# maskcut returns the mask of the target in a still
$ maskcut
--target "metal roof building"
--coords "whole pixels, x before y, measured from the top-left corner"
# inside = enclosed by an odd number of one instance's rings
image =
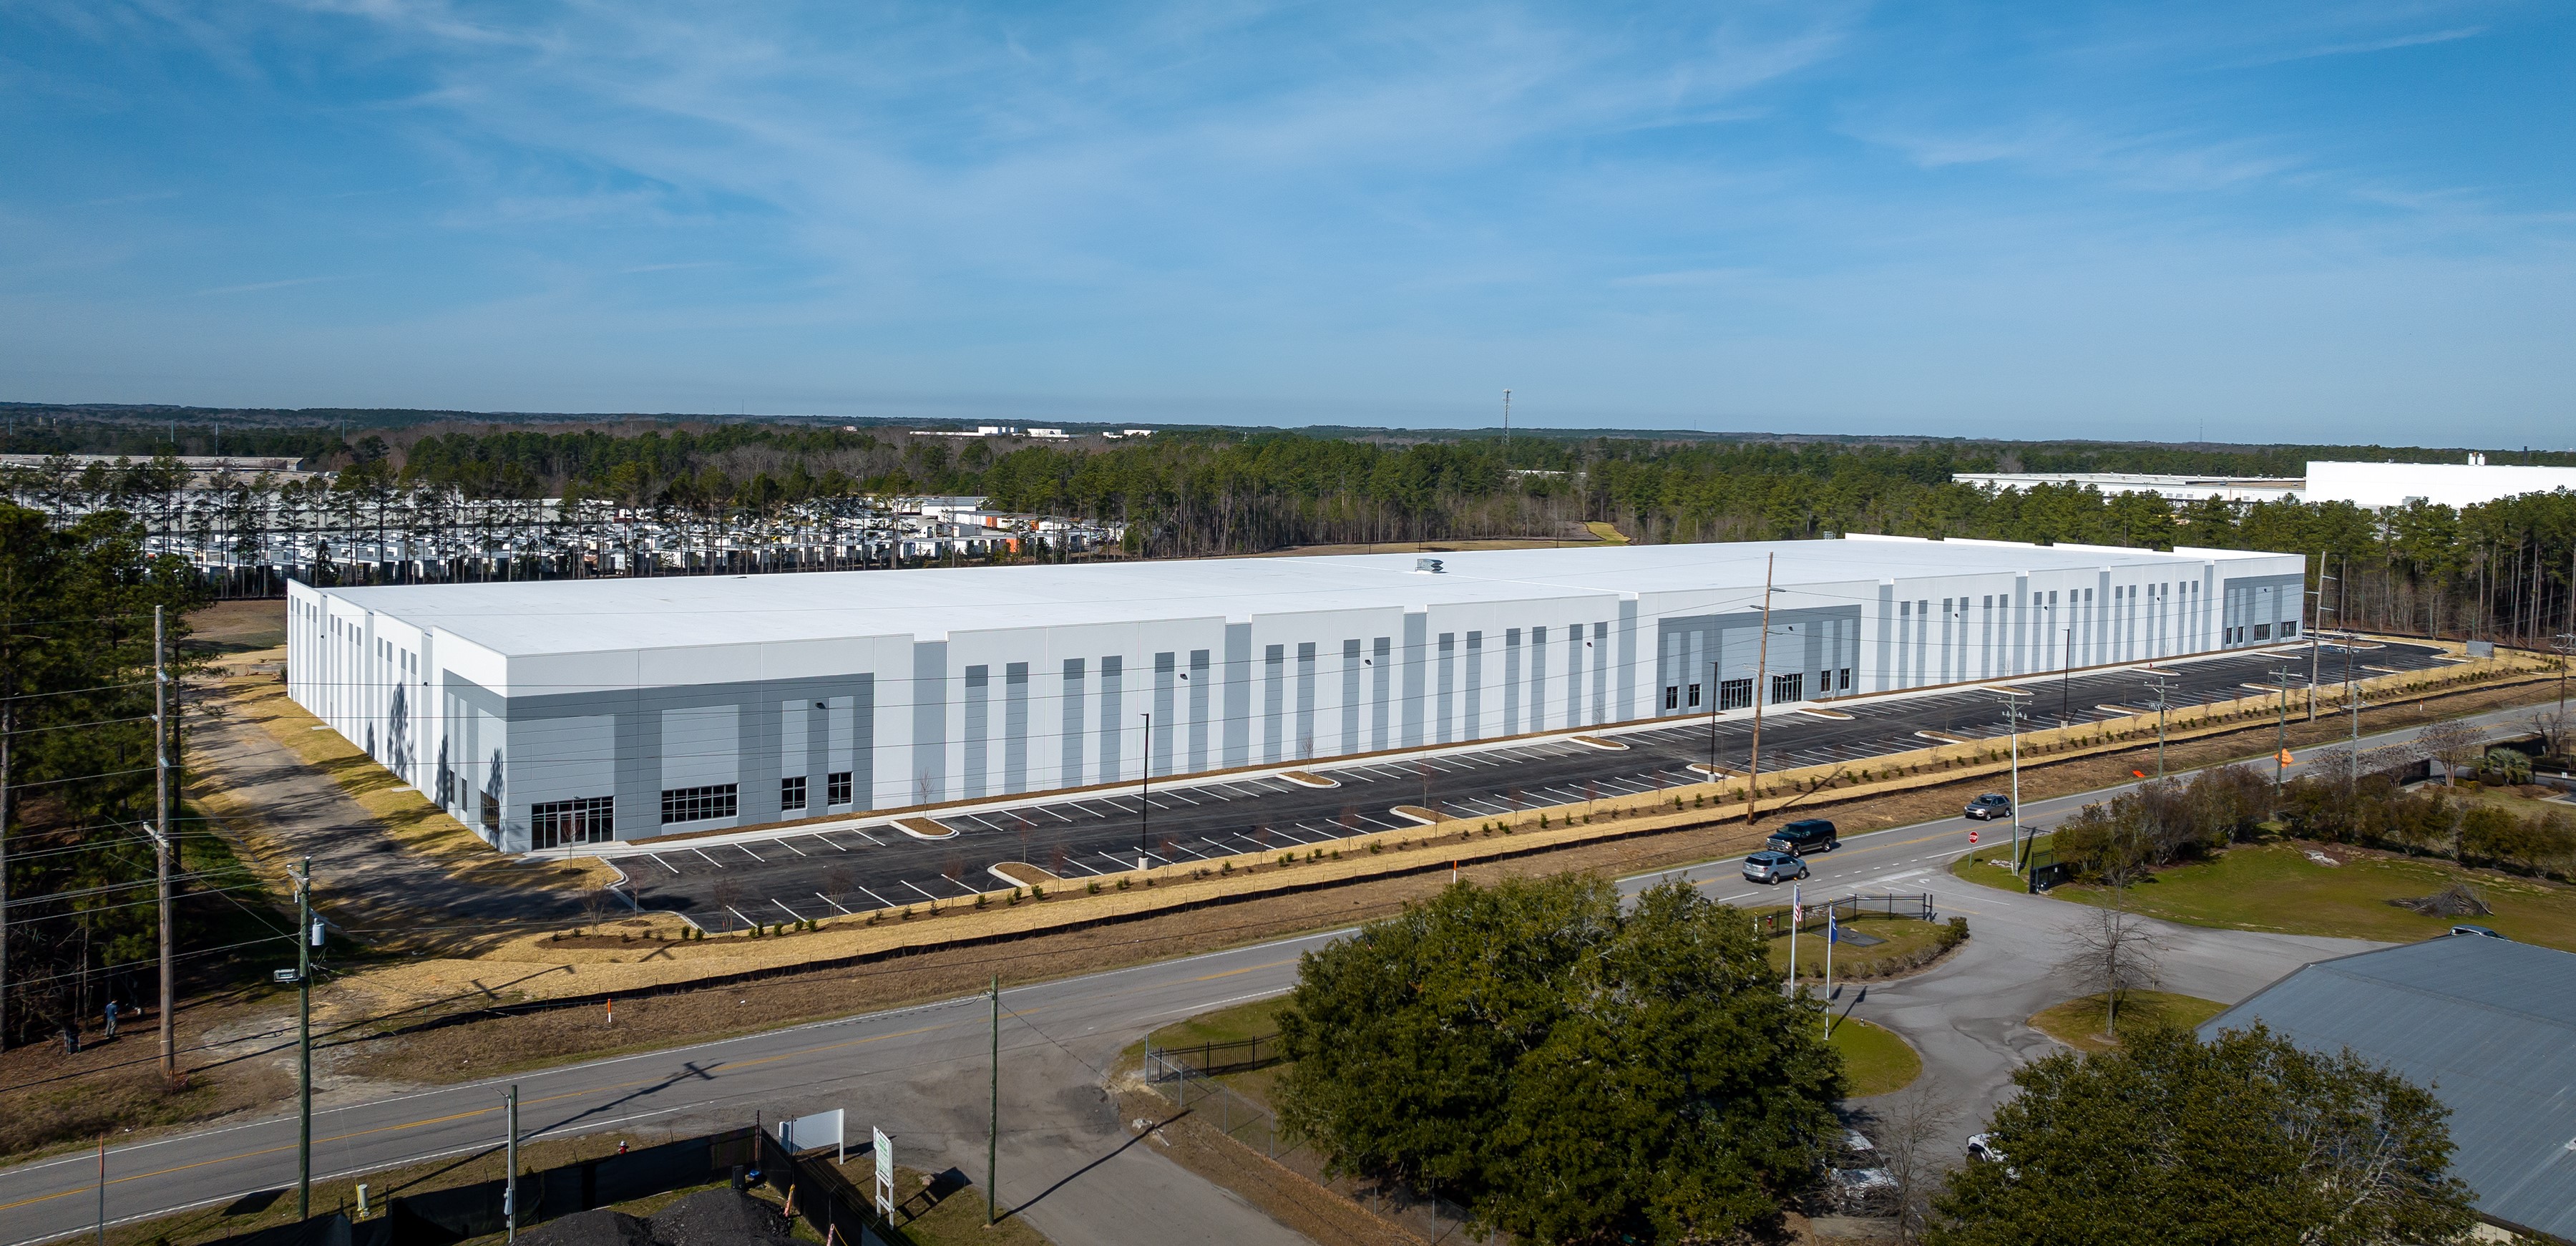
[[[2200,1027],[2203,1036],[2260,1022],[2304,1049],[2330,1055],[2344,1048],[2428,1088],[2452,1111],[2453,1171],[2476,1192],[2479,1214],[2507,1229],[2576,1241],[2576,954],[2491,937],[2453,936],[2306,965]]]
[[[2259,644],[2297,635],[2302,601],[2299,555],[1857,538],[1823,541],[1029,566],[332,589],[291,587],[288,688],[297,702],[505,849],[714,829],[1107,783],[1410,748],[1722,710],[1989,678]],[[1776,557],[1767,659],[1760,620],[1767,561]]]

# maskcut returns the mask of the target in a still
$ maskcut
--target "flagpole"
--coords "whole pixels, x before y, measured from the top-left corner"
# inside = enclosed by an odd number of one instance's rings
[[[1799,884],[1793,883],[1792,918],[1789,950],[1789,984],[1794,994],[1797,988],[1797,945],[1798,929],[1803,913]]]
[[[1829,1039],[1832,1031],[1832,969],[1834,945],[1838,940],[1838,928],[1834,911],[1829,903],[1828,914],[1827,949],[1825,958],[1824,997],[1825,1004],[1824,1017],[1825,1036]]]

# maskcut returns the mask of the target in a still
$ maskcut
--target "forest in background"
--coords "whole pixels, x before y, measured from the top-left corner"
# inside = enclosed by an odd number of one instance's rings
[[[2322,624],[2496,638],[2536,645],[2576,628],[2576,494],[2530,495],[2458,510],[2431,505],[2380,514],[2343,504],[2167,505],[2156,499],[2061,486],[1997,492],[1951,482],[1953,472],[2051,470],[2296,477],[2309,459],[2456,459],[2457,454],[2366,446],[2234,446],[1865,438],[1665,438],[1543,431],[1512,436],[1381,432],[1336,436],[1267,430],[1169,429],[1147,439],[1056,442],[912,436],[896,429],[764,423],[467,424],[362,420],[345,439],[338,427],[246,426],[225,440],[264,438],[316,467],[340,469],[335,491],[430,491],[466,498],[590,497],[710,519],[769,516],[811,498],[874,494],[988,495],[994,508],[1126,523],[1134,556],[1205,557],[1325,544],[1559,537],[1585,522],[1607,521],[1639,543],[1815,538],[1860,533],[2169,548],[2177,544],[2321,554]],[[45,426],[41,450],[24,427],[9,434],[8,450],[116,452],[148,426],[70,417]],[[2576,454],[2490,451],[2490,462],[2576,463]]]

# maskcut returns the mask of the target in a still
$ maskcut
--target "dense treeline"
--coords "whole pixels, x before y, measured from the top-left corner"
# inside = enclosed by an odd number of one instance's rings
[[[1153,556],[1206,556],[1313,544],[1560,536],[1584,521],[1607,521],[1644,543],[1819,537],[1846,532],[2156,547],[2254,548],[2324,555],[2323,623],[2542,642],[2571,625],[2569,579],[2576,561],[2576,494],[2530,495],[2461,510],[2427,505],[2381,515],[2344,504],[2197,504],[2174,509],[2148,497],[2052,486],[1995,493],[1951,482],[1953,472],[2003,469],[2192,471],[2247,475],[2299,470],[2308,451],[1933,442],[1904,448],[1871,444],[1482,438],[1400,444],[1279,434],[1165,436],[1123,444],[1026,445],[743,424],[701,430],[441,432],[398,447],[362,440],[356,458],[401,481],[523,497],[562,492],[717,513],[853,492],[990,495],[997,507],[1132,524],[1134,551]]]
[[[174,645],[202,591],[178,560],[143,556],[140,525],[121,512],[101,512],[56,525],[40,513],[0,502],[0,850],[8,903],[0,943],[0,1036],[15,1041],[94,1015],[122,983],[128,1004],[147,996],[154,945],[153,844],[145,829],[156,812],[153,760],[153,607],[164,607]]]
[[[2148,547],[2251,548],[2322,555],[2319,623],[2541,644],[2576,627],[2576,494],[2528,495],[2461,510],[2428,505],[2382,514],[2342,504],[2168,505],[2148,497],[2051,486],[1997,493],[1951,482],[1953,473],[1995,469],[2178,472],[2255,476],[2297,473],[2308,457],[2398,458],[2381,447],[2182,447],[2077,443],[1742,441],[1543,436],[1409,441],[1276,433],[1171,432],[1146,440],[1049,444],[756,423],[680,426],[639,424],[578,429],[417,427],[363,435],[315,461],[340,467],[339,495],[427,489],[468,498],[592,497],[719,522],[812,499],[861,494],[987,494],[997,507],[1130,525],[1130,553],[1201,557],[1319,544],[1564,536],[1603,520],[1643,543],[1812,538],[1852,532]],[[2496,453],[2496,461],[2576,456]]]

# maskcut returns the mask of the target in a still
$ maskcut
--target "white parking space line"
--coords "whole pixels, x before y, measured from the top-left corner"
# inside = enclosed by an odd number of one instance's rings
[[[682,873],[657,854],[648,852],[646,855],[652,860],[661,865],[675,875]]]
[[[937,899],[933,894],[912,883],[907,879],[897,880],[935,904]]]
[[[1187,853],[1194,859],[1199,860],[1206,859],[1205,855],[1195,851],[1185,844],[1176,843],[1167,841],[1167,845],[1176,851]]]
[[[879,846],[883,846],[883,841],[878,840],[863,831],[853,828],[851,832],[861,838],[866,840],[873,845]]]
[[[872,899],[876,901],[880,908],[889,909],[899,907],[887,900],[882,896],[862,886],[857,886],[856,889],[867,895]]]
[[[1168,790],[1160,794],[1167,799],[1175,800],[1194,807],[1202,802],[1189,799],[1189,797],[1179,790]]]
[[[1096,876],[1103,872],[1083,864],[1077,859],[1068,857],[1064,863],[1067,867],[1083,870],[1086,876]]]
[[[852,851],[847,847],[830,838],[828,834],[816,834],[812,838],[838,851],[845,852]]]
[[[959,888],[965,896],[970,897],[979,894],[975,889],[956,879],[940,874],[939,879]]]
[[[819,892],[815,892],[816,897],[845,915],[854,915],[852,911]]]
[[[1052,808],[1044,805],[1028,807],[1030,812],[1041,813],[1054,818],[1060,822],[1070,824],[1073,820],[1058,813]]]
[[[699,856],[710,864],[719,869],[725,868],[720,863],[715,861],[712,857],[707,855],[703,850],[693,848],[689,850]]]
[[[747,846],[738,842],[731,845],[756,861],[765,861],[766,859],[761,857]]]
[[[772,842],[774,842],[786,847],[800,857],[804,857],[810,855],[796,848],[788,838],[783,837]]]
[[[772,903],[789,913],[791,919],[801,922],[805,919],[782,901],[773,898]]]
[[[725,911],[731,914],[745,926],[756,925],[748,917],[730,906],[726,906]]]

